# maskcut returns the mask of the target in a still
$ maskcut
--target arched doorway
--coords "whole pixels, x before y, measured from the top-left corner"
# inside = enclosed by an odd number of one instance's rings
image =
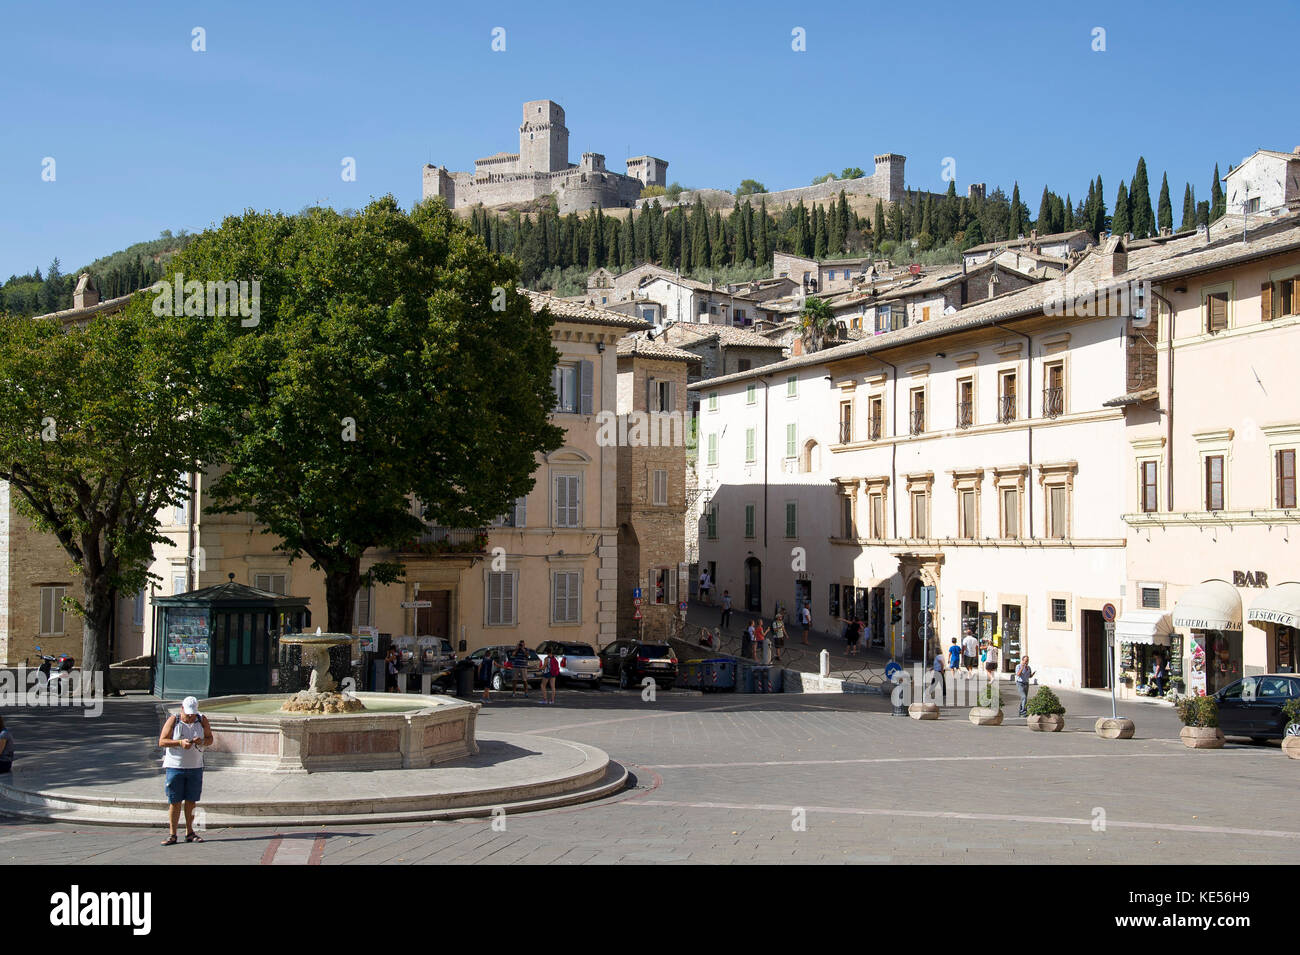
[[[745,602],[744,606],[747,611],[755,613],[761,613],[761,561],[755,557],[748,557],[745,562],[745,571],[744,575],[745,587]]]

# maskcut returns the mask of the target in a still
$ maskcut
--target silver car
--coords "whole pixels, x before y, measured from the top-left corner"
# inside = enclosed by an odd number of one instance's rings
[[[553,654],[558,658],[560,666],[559,678],[572,683],[583,683],[599,690],[602,676],[602,667],[600,659],[593,647],[587,644],[552,640],[539,645],[536,652],[542,660],[544,673],[548,658]]]

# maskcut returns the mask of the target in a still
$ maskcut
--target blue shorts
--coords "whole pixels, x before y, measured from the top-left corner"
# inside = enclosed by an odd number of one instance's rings
[[[185,802],[198,802],[201,798],[203,778],[203,768],[198,768],[166,768],[165,788],[168,804],[175,804]]]

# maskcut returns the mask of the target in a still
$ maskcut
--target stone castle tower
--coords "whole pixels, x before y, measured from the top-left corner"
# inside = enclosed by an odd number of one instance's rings
[[[519,159],[516,172],[522,174],[558,172],[568,168],[569,132],[565,124],[565,114],[562,107],[550,100],[528,101],[523,106],[523,121],[519,129]]]

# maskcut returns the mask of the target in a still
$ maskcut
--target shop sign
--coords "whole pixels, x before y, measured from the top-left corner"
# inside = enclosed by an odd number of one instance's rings
[[[1241,587],[1267,588],[1269,586],[1266,572],[1260,571],[1246,571],[1234,570],[1232,573],[1232,582],[1234,586]]]

